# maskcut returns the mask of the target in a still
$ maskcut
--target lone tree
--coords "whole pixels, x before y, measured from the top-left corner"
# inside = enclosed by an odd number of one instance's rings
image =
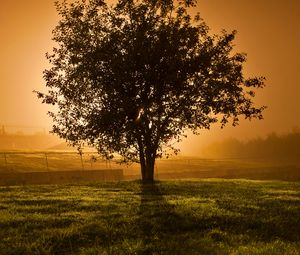
[[[70,4],[65,1],[55,4],[62,19],[53,31],[53,39],[57,44],[52,53],[46,55],[53,67],[44,71],[44,78],[48,89],[47,93],[36,92],[44,103],[57,105],[57,112],[49,112],[54,121],[53,132],[65,139],[74,146],[84,143],[95,147],[102,156],[110,159],[115,155],[121,156],[123,162],[140,162],[143,181],[153,181],[155,159],[175,149],[172,144],[176,141],[180,141],[186,130],[191,130],[195,133],[202,128],[209,129],[212,123],[220,122],[223,126],[230,121],[234,126],[238,123],[240,115],[248,119],[255,118],[261,119],[264,107],[255,107],[252,100],[255,95],[253,89],[264,87],[264,77],[244,78],[242,70],[243,64],[246,60],[245,54],[231,52],[236,31],[230,33],[224,32],[220,35],[209,35],[209,29],[199,15],[191,16],[187,10],[196,5],[196,0],[118,0],[115,5],[109,5],[103,0],[79,0]]]

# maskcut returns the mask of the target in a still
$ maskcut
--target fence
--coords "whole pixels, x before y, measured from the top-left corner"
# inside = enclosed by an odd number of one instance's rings
[[[54,184],[87,181],[118,181],[123,180],[123,171],[120,166],[112,162],[104,160],[95,153],[92,152],[81,154],[74,152],[52,152],[48,151],[46,152],[0,152],[0,185],[40,184]]]
[[[300,180],[300,165],[280,165],[268,162],[221,159],[216,160],[212,159],[186,158],[182,157],[177,159],[170,159],[166,160],[162,159],[156,161],[155,168],[155,179],[184,178],[207,178],[211,177],[236,178],[250,178],[267,179],[265,178],[288,180]],[[75,152],[57,152],[53,151],[25,152],[14,152],[0,151],[0,173],[7,174],[19,173],[40,172],[49,173],[61,171],[69,172],[86,172],[98,170],[108,170],[110,171],[120,169],[120,164],[112,160],[108,161],[103,159],[95,152],[86,152],[81,155]],[[137,163],[127,166],[122,164],[124,179],[136,179],[140,178],[140,167]],[[75,180],[77,178],[74,174]]]
[[[47,172],[59,170],[84,170],[105,169],[120,168],[116,163],[106,160],[104,160],[97,155],[97,153],[89,152],[81,154],[74,152],[51,152],[0,152],[0,172],[14,172],[47,171]]]
[[[75,152],[38,151],[36,152],[14,152],[0,151],[0,172],[16,172],[45,171],[70,170],[85,170],[108,169],[113,169],[120,168],[120,164],[113,160],[105,160],[99,156],[96,152],[86,152],[82,154]],[[178,159],[170,159],[166,160],[162,159],[156,161],[156,175],[159,172],[189,171],[200,170],[204,171],[218,169],[226,169],[230,166],[232,169],[232,162],[224,160],[218,161],[209,159],[189,158],[180,158]],[[123,165],[126,174],[140,174],[140,166],[137,164],[133,164],[128,166]]]
[[[87,171],[91,170],[120,169],[120,164],[113,160],[104,160],[95,152],[86,152],[80,155],[79,153],[73,152],[40,151],[32,152],[14,152],[0,151],[0,172],[4,173],[25,172],[41,172],[64,171],[73,171],[80,170]],[[198,170],[206,171],[215,166],[202,159],[180,159],[157,160],[155,167],[155,178],[164,177],[166,173],[183,172],[188,172]],[[132,164],[128,166],[122,164],[124,175],[128,178],[140,178],[140,166],[137,164]]]

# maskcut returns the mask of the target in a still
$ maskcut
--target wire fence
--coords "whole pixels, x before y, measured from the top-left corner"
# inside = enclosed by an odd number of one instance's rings
[[[181,178],[208,178],[212,177],[217,178],[246,178],[267,179],[298,180],[300,179],[299,165],[280,165],[272,163],[243,161],[238,160],[187,158],[162,159],[156,161],[154,174],[156,179]],[[79,172],[94,170],[122,170],[125,179],[136,179],[141,177],[141,173],[139,164],[124,165],[120,166],[115,160],[105,160],[95,152],[85,152],[81,154],[74,152],[60,152],[50,151],[28,152],[14,152],[0,151],[0,173],[48,172],[48,173],[60,171],[81,171]]]
[[[122,169],[124,170],[124,175],[130,175],[135,176],[140,175],[140,168],[139,164],[121,165],[114,160],[105,160],[95,152],[85,152],[81,154],[74,152],[39,151],[35,152],[10,152],[4,151],[0,153],[0,172],[40,172],[63,171],[71,171],[78,170],[82,171],[89,170]],[[156,161],[155,168],[155,174],[156,178],[166,173],[200,171],[205,172],[220,168],[225,169],[229,167],[228,162],[216,162],[213,160],[208,160],[196,158],[180,158],[178,159],[160,159]]]
[[[112,169],[124,169],[124,175],[140,175],[140,168],[139,164],[121,165],[115,160],[105,160],[95,152],[85,152],[82,154],[75,152],[62,152],[48,151],[26,152],[10,152],[4,151],[0,153],[0,172],[43,172],[60,171],[89,170]],[[156,161],[155,170],[155,175],[158,176],[159,172],[189,171],[191,170],[203,168],[208,166],[204,160],[194,159],[167,159],[169,160],[160,159]]]
[[[0,152],[0,171],[11,172],[46,171],[69,170],[85,170],[102,169],[106,169],[119,168],[119,166],[114,162],[102,159],[97,153],[89,152],[81,154],[74,152]]]

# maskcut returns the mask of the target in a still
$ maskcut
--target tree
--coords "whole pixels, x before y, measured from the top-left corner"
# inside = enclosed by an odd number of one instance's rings
[[[44,71],[44,78],[48,89],[47,93],[37,92],[43,103],[57,105],[57,112],[48,112],[54,121],[53,132],[76,146],[84,143],[95,147],[102,156],[110,158],[117,154],[121,156],[124,163],[133,162],[140,162],[143,181],[153,181],[155,159],[171,151],[176,151],[172,144],[176,141],[180,141],[187,129],[197,134],[199,129],[204,128],[209,129],[212,123],[220,122],[223,126],[230,121],[236,126],[241,115],[247,118],[262,118],[263,107],[255,107],[253,102],[254,88],[264,87],[264,77],[244,78],[242,67],[246,59],[245,54],[232,53],[235,31],[228,33],[223,31],[221,35],[209,35],[209,29],[198,13],[193,18],[187,11],[197,3],[193,0],[118,0],[115,5],[107,5],[104,0],[79,0],[74,3],[56,2],[56,7],[62,19],[53,31],[54,40],[57,44],[52,53],[46,55],[53,67]]]

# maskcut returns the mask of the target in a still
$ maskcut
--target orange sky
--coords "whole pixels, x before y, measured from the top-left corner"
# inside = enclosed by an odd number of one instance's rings
[[[258,93],[256,103],[268,105],[264,121],[241,122],[240,126],[235,128],[228,127],[221,131],[215,127],[209,133],[203,131],[203,135],[196,138],[192,137],[182,144],[184,148],[191,151],[200,143],[209,139],[232,136],[240,138],[249,138],[267,134],[273,131],[281,133],[290,131],[293,127],[300,126],[300,77],[299,73],[300,63],[300,20],[297,16],[300,12],[300,0],[199,0],[198,9],[204,19],[211,28],[213,32],[218,33],[223,28],[230,30],[237,29],[238,33],[236,44],[236,50],[248,53],[248,61],[245,68],[247,74],[262,75],[267,76],[267,87]],[[52,120],[45,115],[49,106],[41,105],[31,90],[44,90],[44,82],[42,78],[42,72],[47,66],[47,62],[44,56],[46,52],[51,50],[52,45],[51,38],[51,31],[58,20],[52,0],[2,0],[0,7],[0,96],[0,124],[13,125],[39,126],[49,128]]]

